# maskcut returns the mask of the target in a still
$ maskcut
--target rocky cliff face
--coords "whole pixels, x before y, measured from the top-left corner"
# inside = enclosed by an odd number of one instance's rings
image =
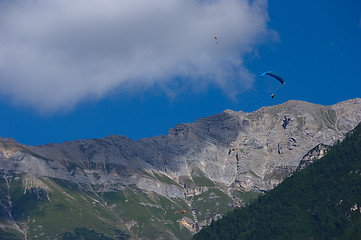
[[[300,101],[290,101],[280,105],[262,108],[252,113],[237,112],[228,110],[216,115],[197,120],[193,123],[180,124],[169,130],[168,135],[134,141],[124,136],[110,136],[100,139],[92,139],[37,146],[27,146],[10,139],[0,139],[0,167],[2,176],[11,177],[23,174],[32,178],[40,178],[45,177],[65,180],[73,182],[91,191],[96,184],[98,192],[113,192],[123,190],[125,186],[134,186],[146,192],[154,192],[163,196],[183,199],[206,192],[208,189],[216,187],[237,202],[241,201],[236,192],[256,191],[260,192],[270,190],[300,166],[301,159],[317,146],[331,145],[338,140],[342,140],[347,132],[353,129],[361,120],[361,99],[357,98],[329,106],[323,106]],[[197,217],[194,210],[193,222]]]

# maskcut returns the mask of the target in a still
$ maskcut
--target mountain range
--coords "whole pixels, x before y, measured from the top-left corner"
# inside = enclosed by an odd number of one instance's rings
[[[220,218],[233,208],[243,206],[259,195],[271,190],[294,172],[303,168],[323,156],[333,144],[344,139],[347,133],[361,122],[361,98],[356,98],[329,106],[325,106],[294,100],[278,105],[262,108],[254,112],[249,113],[227,110],[219,114],[197,120],[192,123],[184,123],[171,128],[167,136],[158,136],[134,141],[124,136],[111,135],[104,138],[79,140],[68,142],[35,146],[24,145],[10,138],[0,138],[0,238],[9,239],[78,239],[82,236],[88,239],[188,239],[203,227]]]

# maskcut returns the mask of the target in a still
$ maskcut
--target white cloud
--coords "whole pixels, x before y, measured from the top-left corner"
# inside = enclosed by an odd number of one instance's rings
[[[211,83],[217,84],[230,95],[238,93],[233,89],[246,89],[251,86],[254,76],[243,65],[243,59],[247,54],[252,53],[257,45],[268,39],[273,33],[267,29],[267,0],[121,0],[17,0],[0,2],[0,93],[10,97],[14,102],[29,105],[40,111],[52,111],[72,107],[78,103],[87,99],[97,99],[105,96],[114,89],[133,90],[138,88],[145,89],[155,84],[159,86],[173,86],[172,81],[177,78],[185,78],[194,86]],[[214,42],[213,35],[218,36],[218,44]],[[176,93],[178,89],[170,89]]]

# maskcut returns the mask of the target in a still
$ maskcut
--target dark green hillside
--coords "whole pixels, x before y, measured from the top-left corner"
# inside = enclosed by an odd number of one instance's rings
[[[235,210],[220,220],[201,230],[193,239],[210,239],[214,240],[221,239],[298,239],[361,239],[361,124],[347,136],[343,142],[335,145],[323,158],[290,177],[273,190],[262,196],[245,208]]]

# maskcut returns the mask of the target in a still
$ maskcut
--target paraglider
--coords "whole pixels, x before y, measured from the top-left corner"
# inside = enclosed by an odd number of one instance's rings
[[[213,36],[214,40],[215,39],[217,45],[217,40],[218,40],[217,36]]]
[[[186,210],[182,210],[182,214],[186,213]]]
[[[271,100],[275,97],[274,93],[278,91],[279,87],[285,84],[285,81],[283,77],[279,73],[272,71],[267,71],[261,74],[260,75],[261,78],[267,75],[279,81],[282,85],[277,85],[276,91],[272,92],[271,96]]]

